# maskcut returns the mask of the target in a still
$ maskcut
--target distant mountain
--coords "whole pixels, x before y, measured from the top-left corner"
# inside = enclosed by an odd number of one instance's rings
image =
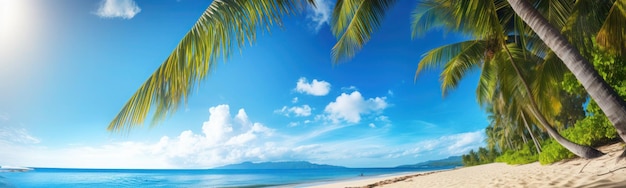
[[[432,160],[415,164],[409,165],[404,165],[398,166],[395,168],[424,168],[441,167],[445,167],[462,166],[462,160],[461,156],[452,156],[445,159],[437,160]]]
[[[305,161],[292,161],[290,162],[266,162],[258,163],[246,162],[237,164],[233,164],[219,167],[213,169],[324,169],[341,168],[345,168],[345,167],[329,165],[321,164],[316,164]]]

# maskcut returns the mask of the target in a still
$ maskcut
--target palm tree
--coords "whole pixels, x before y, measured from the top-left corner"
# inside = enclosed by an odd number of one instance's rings
[[[478,149],[477,156],[478,154],[478,158],[480,162],[481,163],[485,163],[490,162],[490,158],[489,151],[485,148],[481,147]]]
[[[517,14],[527,23],[533,18],[533,24],[529,24],[536,33],[538,29],[544,28],[539,36],[544,42],[548,37],[552,43],[547,43],[551,50],[557,48],[561,51],[556,54],[576,76],[579,81],[583,81],[583,85],[594,100],[596,100],[615,127],[622,139],[626,141],[626,104],[606,82],[598,74],[593,68],[577,51],[573,46],[568,44],[563,35],[550,24],[534,7],[524,0],[508,0]],[[373,4],[382,6],[366,9],[378,11],[369,13],[365,12],[359,12],[358,16],[354,16],[360,6],[348,6],[342,9],[343,5],[339,1],[333,14],[333,31],[340,39],[333,48],[333,56],[336,61],[354,56],[356,50],[360,49],[369,39],[373,29],[379,26],[381,17],[385,15],[383,11],[394,1],[385,1],[386,3]],[[501,13],[495,10],[481,11],[486,6],[492,5],[501,8],[507,6],[506,1],[501,0],[483,1],[427,1],[423,4],[462,7],[455,12],[434,12],[436,16],[425,16],[424,26],[435,26],[468,25],[472,27],[461,28],[461,30],[475,35],[479,38],[493,35],[502,36],[501,30],[492,27],[501,20],[493,19],[493,14]],[[598,40],[605,41],[608,47],[619,49],[623,43],[608,43],[609,39],[626,39],[625,32],[621,27],[623,16],[619,10],[626,6],[625,0],[607,1],[613,4],[612,12],[606,16],[607,20],[603,22],[602,29],[598,35]],[[539,1],[539,3],[546,3],[550,5],[544,7],[553,14],[554,19],[564,24],[570,18],[569,12],[562,9],[573,3],[572,1]],[[454,22],[443,19],[455,14],[464,16],[464,22],[458,20]],[[457,74],[442,82],[455,81],[461,75]],[[545,125],[549,123],[544,118],[538,117],[540,122]],[[530,108],[538,108],[531,101]],[[533,114],[537,114],[536,110],[532,110]],[[497,37],[495,41],[503,39]],[[581,5],[579,9],[585,8]]]
[[[616,129],[619,136],[626,141],[626,104],[622,98],[615,92],[598,73],[594,68],[568,40],[561,34],[559,29],[555,28],[549,21],[526,0],[507,0],[512,8],[522,19],[525,23],[529,25],[532,29],[561,60],[580,82],[590,95],[598,104]],[[598,39],[607,46],[619,49],[618,52],[624,50],[623,45],[626,38],[624,32],[623,25],[626,15],[623,11],[626,6],[626,1],[622,0],[607,1],[612,4],[611,11],[606,18],[603,28],[598,35]],[[626,149],[622,156],[623,158],[626,153]],[[609,42],[609,40],[618,42]]]
[[[502,150],[502,146],[498,144],[495,129],[492,123],[485,128],[485,132],[486,136],[485,140],[487,144],[487,148],[490,150],[493,150],[498,149]],[[488,115],[489,119],[493,119],[493,115]]]
[[[434,27],[442,26],[452,30],[474,36],[476,39],[439,47],[428,52],[420,62],[416,75],[426,68],[442,66],[444,71],[441,73],[442,89],[445,95],[450,88],[455,88],[459,80],[473,67],[480,67],[482,71],[477,91],[478,101],[482,104],[494,98],[494,93],[508,91],[508,96],[518,99],[525,99],[523,104],[537,119],[555,140],[578,156],[586,158],[595,158],[604,154],[590,147],[576,144],[559,135],[542,113],[534,93],[531,89],[528,79],[528,71],[523,71],[520,66],[532,67],[533,62],[544,61],[541,57],[533,55],[524,50],[526,45],[508,38],[515,39],[519,36],[509,36],[510,33],[517,34],[524,34],[523,28],[514,24],[516,18],[512,12],[505,6],[505,2],[489,1],[448,1],[434,0],[425,2],[419,5],[413,17],[413,27],[414,35],[418,35]],[[464,11],[470,6],[473,11]],[[506,105],[517,105],[512,102]],[[538,82],[547,82],[545,79]],[[505,101],[512,100],[507,97]],[[550,104],[549,101],[542,104]],[[500,73],[507,70],[507,73]]]

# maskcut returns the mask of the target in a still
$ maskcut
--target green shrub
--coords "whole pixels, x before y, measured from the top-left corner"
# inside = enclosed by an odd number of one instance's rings
[[[569,159],[575,157],[575,155],[562,146],[557,142],[553,139],[547,139],[542,145],[542,152],[540,153],[538,158],[541,165],[549,164],[560,161],[564,159]]]
[[[615,129],[606,117],[606,116],[598,112],[599,108],[595,102],[591,102],[588,106],[588,112],[592,114],[577,122],[574,126],[562,131],[562,135],[566,138],[570,139],[571,141],[582,145],[593,146],[597,146],[604,145],[608,143],[617,138],[617,134]]]
[[[538,160],[538,156],[536,151],[532,142],[523,145],[522,149],[517,151],[509,150],[505,152],[500,156],[495,159],[496,162],[503,162],[511,165],[514,164],[526,164],[530,163],[535,162]]]

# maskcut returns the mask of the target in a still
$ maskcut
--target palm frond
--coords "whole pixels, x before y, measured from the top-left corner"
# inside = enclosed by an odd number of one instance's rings
[[[145,82],[128,101],[108,126],[108,130],[115,131],[132,128],[143,124],[149,113],[153,111],[152,125],[167,116],[173,114],[182,103],[187,101],[189,95],[193,90],[196,83],[204,79],[213,68],[221,55],[225,60],[229,56],[233,47],[242,48],[246,42],[253,43],[256,38],[258,29],[269,29],[273,25],[280,25],[282,16],[294,13],[300,10],[305,1],[259,0],[252,1],[246,0],[214,0],[164,62]]]
[[[456,0],[454,4],[455,8],[456,26],[456,30],[480,38],[499,38],[504,32],[503,27],[500,22],[497,12],[498,11],[496,1],[478,1]]]
[[[428,31],[437,28],[454,28],[456,23],[454,19],[450,0],[431,0],[429,1],[424,1],[418,2],[418,4],[412,13],[412,22],[411,26],[412,32],[412,37],[415,38],[422,35]]]
[[[473,68],[478,68],[484,58],[484,54],[486,50],[486,43],[488,42],[477,40],[472,40],[451,44],[436,48],[427,52],[419,63],[418,68],[416,71],[415,80],[423,70],[430,68],[443,67],[443,70],[441,74],[442,88],[444,97],[448,91],[455,88],[462,77]]]
[[[600,29],[596,38],[597,43],[602,47],[606,48],[609,51],[617,54],[621,56],[626,55],[626,29],[624,25],[626,22],[626,0],[616,0],[610,10],[601,28]]]
[[[572,13],[570,16],[566,25],[562,30],[564,34],[573,45],[577,47],[581,54],[588,59],[592,59],[593,50],[595,45],[595,38],[603,24],[611,8],[611,0],[598,0],[596,1],[578,1],[574,4]]]
[[[483,107],[487,106],[491,102],[494,97],[494,93],[496,92],[498,83],[497,64],[492,63],[492,61],[485,61],[481,68],[481,72],[478,83],[476,91],[477,100],[480,106]]]
[[[333,61],[336,62],[353,57],[371,37],[372,33],[380,26],[385,13],[395,2],[395,0],[338,0],[333,11],[333,17],[331,21],[332,31],[334,35],[339,39],[332,49],[332,53]]]
[[[571,15],[574,8],[575,0],[538,0],[536,6],[538,11],[543,13],[544,17],[553,25],[558,28],[564,28],[568,21],[570,15]]]

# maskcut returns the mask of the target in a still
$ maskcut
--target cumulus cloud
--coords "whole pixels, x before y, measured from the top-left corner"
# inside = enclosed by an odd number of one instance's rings
[[[484,136],[483,130],[472,132],[455,134],[428,140],[405,140],[400,144],[392,137],[387,137],[382,132],[375,129],[367,133],[346,137],[334,137],[329,140],[325,135],[335,131],[346,130],[351,125],[331,124],[323,126],[304,126],[280,132],[250,118],[244,109],[233,110],[227,105],[219,105],[210,108],[207,122],[202,122],[200,131],[186,130],[174,135],[164,136],[157,140],[140,142],[134,141],[111,142],[101,145],[78,145],[47,147],[39,139],[23,129],[0,125],[0,164],[21,166],[81,168],[206,168],[247,161],[277,161],[304,160],[320,163],[363,167],[363,165],[390,166],[412,163],[425,157],[443,158],[452,155],[459,155],[483,145]],[[359,117],[368,114],[371,121],[365,124],[373,128],[386,127],[385,123],[390,122],[389,117],[377,113],[388,107],[383,97],[365,99],[356,91],[349,94],[343,94],[337,98],[323,115],[329,117],[334,113],[336,119],[348,121],[361,118],[350,117],[351,113],[343,113],[342,110],[348,111],[354,110]],[[310,120],[288,123],[294,126],[317,123],[318,119]],[[293,132],[294,129],[308,128],[301,132]],[[394,160],[380,160],[383,158],[394,158]],[[342,106],[353,106],[350,108],[339,108]]]
[[[101,0],[99,7],[95,13],[97,15],[104,18],[116,18],[131,19],[142,10],[137,5],[134,0]]]
[[[307,14],[307,18],[311,20],[312,22],[312,27],[314,28],[315,32],[318,32],[324,24],[329,24],[331,12],[331,2],[328,0],[315,0],[316,7],[312,7],[311,5]]]
[[[155,146],[155,151],[161,155],[166,156],[169,163],[173,163],[177,166],[213,166],[236,162],[243,160],[257,160],[265,158],[272,153],[270,148],[264,146],[263,142],[259,143],[257,141],[262,138],[266,139],[272,136],[275,130],[267,127],[260,123],[250,121],[244,109],[240,109],[234,117],[231,117],[230,110],[228,105],[220,105],[209,109],[210,116],[208,121],[203,123],[202,130],[202,134],[196,134],[189,130],[182,132],[177,138],[171,138],[164,136]]]
[[[82,168],[205,168],[246,161],[268,161],[281,159],[284,155],[295,152],[291,148],[290,142],[279,146],[271,141],[275,139],[275,130],[264,125],[250,120],[244,109],[239,109],[235,115],[231,114],[229,105],[219,105],[210,108],[208,121],[202,123],[202,131],[196,133],[191,130],[186,130],[174,137],[166,136],[161,137],[157,142],[137,142],[133,141],[121,142],[113,142],[97,146],[72,146],[60,148],[48,148],[41,146],[40,141],[32,136],[22,129],[7,129],[0,127],[0,157],[0,164],[12,164],[20,166],[57,167]]]
[[[294,97],[291,102],[293,103],[297,103],[299,99],[297,98],[299,97]]]
[[[310,95],[319,96],[324,96],[328,94],[330,90],[331,84],[325,81],[319,81],[315,79],[311,82],[309,83],[306,78],[302,77],[298,80],[295,90],[300,93],[305,93]]]
[[[335,101],[330,103],[326,106],[325,111],[330,119],[334,122],[339,122],[341,119],[350,123],[356,123],[360,122],[362,115],[373,113],[379,113],[389,106],[385,97],[379,97],[367,99],[367,100],[363,98],[360,92],[355,91],[350,94],[342,93]]]
[[[276,110],[275,109],[275,113],[282,114],[288,117],[292,114],[298,117],[306,117],[311,115],[312,108],[308,105],[303,105],[301,106],[295,106],[288,108],[287,106],[283,106],[283,108]]]

